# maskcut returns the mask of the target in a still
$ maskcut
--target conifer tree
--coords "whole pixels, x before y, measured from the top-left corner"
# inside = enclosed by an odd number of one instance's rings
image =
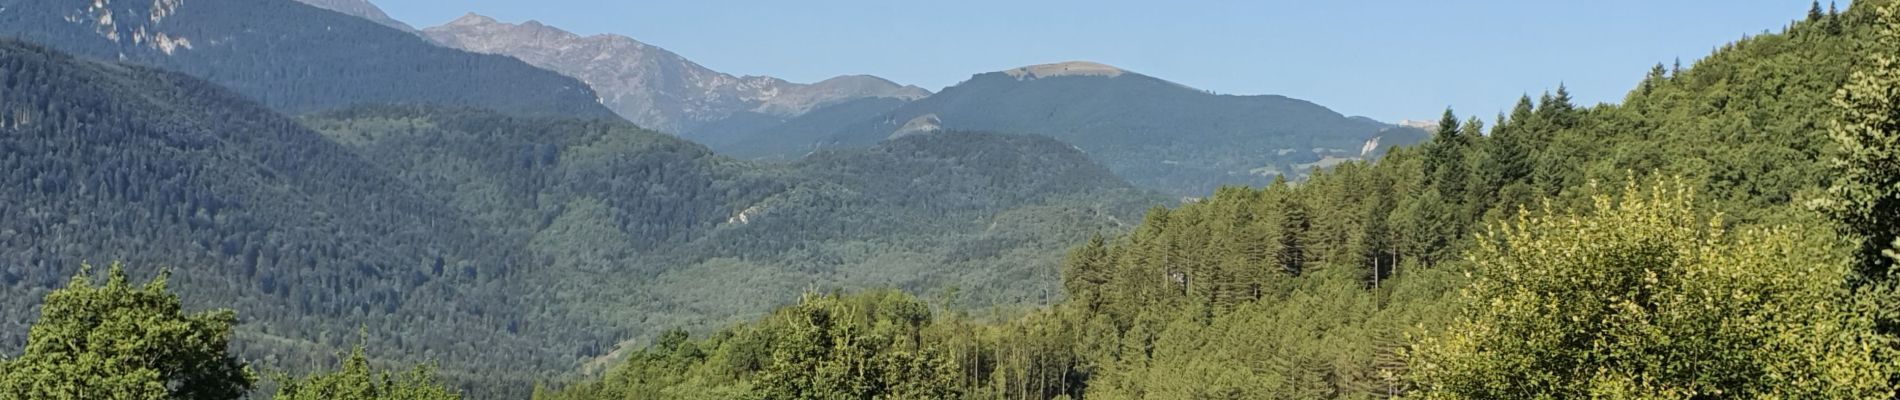
[[[1826,31],[1831,35],[1840,35],[1843,30],[1843,26],[1842,17],[1835,3],[1831,2],[1830,3],[1826,21],[1824,25]]]
[[[1448,108],[1441,119],[1435,137],[1428,145],[1425,163],[1425,173],[1431,187],[1437,188],[1448,199],[1462,199],[1464,187],[1464,163],[1463,156],[1469,139],[1465,137],[1466,131],[1452,110]]]
[[[1306,268],[1306,251],[1303,237],[1311,225],[1305,206],[1295,199],[1283,198],[1281,205],[1282,211],[1279,259],[1279,263],[1282,269],[1290,274],[1297,275],[1301,274]]]
[[[1655,89],[1665,81],[1667,77],[1667,73],[1665,67],[1662,63],[1656,63],[1646,76],[1640,86],[1639,93],[1645,95],[1652,93]]]
[[[1527,94],[1522,94],[1509,115],[1509,121],[1516,123],[1526,123],[1533,115],[1535,108],[1533,101]]]
[[[1083,245],[1071,251],[1063,266],[1063,279],[1064,287],[1072,301],[1079,301],[1092,309],[1100,305],[1098,289],[1110,280],[1107,262],[1106,238],[1098,234],[1093,236]]]
[[[1560,83],[1555,92],[1553,103],[1549,105],[1554,107],[1553,110],[1567,113],[1575,110],[1575,105],[1570,94],[1567,89],[1567,85]]]
[[[1519,182],[1528,179],[1532,171],[1531,147],[1530,138],[1525,136],[1538,129],[1532,125],[1534,106],[1528,95],[1523,95],[1511,111],[1510,117],[1493,128],[1492,138],[1494,143],[1493,152],[1498,168],[1498,177],[1504,182]]]

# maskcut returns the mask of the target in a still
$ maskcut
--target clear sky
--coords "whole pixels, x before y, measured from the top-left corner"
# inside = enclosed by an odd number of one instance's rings
[[[1465,115],[1493,116],[1527,92],[1534,96],[1563,82],[1581,102],[1619,101],[1653,64],[1681,58],[1686,65],[1719,45],[1766,30],[1776,31],[1806,13],[1810,0],[1713,0],[1467,1],[1463,0],[1273,1],[1182,0],[1162,1],[840,0],[374,0],[394,17],[419,27],[438,25],[472,11],[510,22],[536,20],[582,34],[617,33],[666,48],[713,69],[739,75],[767,75],[807,83],[842,74],[871,74],[936,90],[983,72],[1057,61],[1087,59],[1225,94],[1276,94],[1314,101],[1348,115],[1363,115],[1382,120],[1433,119],[1448,105]]]

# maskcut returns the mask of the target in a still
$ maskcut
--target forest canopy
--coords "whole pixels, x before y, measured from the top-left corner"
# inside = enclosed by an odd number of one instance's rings
[[[922,348],[889,353],[947,355],[958,374],[949,393],[966,398],[1056,399],[1217,398],[1891,398],[1895,392],[1895,298],[1888,273],[1894,241],[1891,168],[1900,115],[1890,95],[1900,88],[1900,21],[1885,2],[1858,2],[1848,11],[1818,11],[1778,33],[1751,37],[1725,46],[1692,66],[1656,66],[1622,104],[1576,105],[1564,87],[1520,103],[1491,123],[1446,112],[1430,141],[1368,163],[1343,164],[1300,182],[1278,182],[1263,188],[1223,188],[1211,197],[1173,209],[1154,209],[1127,234],[1099,236],[1072,249],[1063,266],[1064,302],[1012,318],[988,321],[940,308],[916,335]],[[602,377],[542,394],[548,399],[609,399],[634,386],[672,399],[697,390],[760,396],[761,364],[725,363],[774,323],[771,318],[722,330],[698,342],[702,356],[668,359],[680,368],[652,368],[631,360]]]

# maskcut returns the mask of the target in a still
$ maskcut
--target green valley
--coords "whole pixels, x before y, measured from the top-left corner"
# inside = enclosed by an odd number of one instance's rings
[[[1855,399],[1900,399],[1900,136],[1900,1],[1868,0],[1813,11],[1784,27],[1721,45],[1687,65],[1656,64],[1616,103],[1582,104],[1567,85],[1517,101],[1493,119],[1446,108],[1434,124],[1387,124],[1285,96],[1224,96],[1097,63],[1048,64],[984,74],[934,92],[864,74],[807,85],[766,77],[725,75],[623,36],[588,36],[472,15],[420,32],[363,1],[337,0],[320,9],[290,0],[1,1],[0,78],[0,399],[537,399]],[[678,136],[629,123],[633,118],[694,130]],[[615,99],[601,99],[589,86],[613,87]],[[615,81],[568,78],[538,67]]]

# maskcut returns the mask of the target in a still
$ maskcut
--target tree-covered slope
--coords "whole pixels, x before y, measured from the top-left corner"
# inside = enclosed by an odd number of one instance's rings
[[[598,103],[598,96],[583,83],[504,56],[482,55],[439,47],[414,34],[290,0],[128,0],[104,2],[85,0],[2,0],[0,6],[0,36],[11,36],[89,58],[124,61],[183,72],[229,88],[280,111],[296,114],[362,103],[423,103],[474,106],[527,114],[614,118],[614,114]]]
[[[1562,92],[1529,99],[1491,128],[1447,114],[1431,142],[1385,155],[1377,164],[1347,163],[1296,185],[1221,190],[1204,201],[1152,212],[1128,235],[1095,239],[1073,249],[1064,265],[1065,302],[1012,320],[979,324],[945,312],[908,325],[894,323],[888,296],[869,295],[853,300],[819,298],[698,341],[663,341],[602,378],[543,396],[552,399],[592,399],[633,392],[681,399],[704,393],[800,398],[863,394],[863,387],[785,386],[777,382],[822,382],[829,364],[879,366],[890,360],[910,360],[921,369],[873,368],[872,396],[911,393],[923,387],[958,398],[1190,399],[1195,398],[1710,398],[1743,397],[1890,398],[1894,392],[1891,277],[1848,263],[1855,238],[1829,234],[1838,225],[1806,209],[1810,203],[1873,208],[1838,215],[1890,215],[1887,184],[1893,134],[1892,109],[1900,18],[1871,0],[1842,13],[1817,12],[1780,33],[1743,39],[1679,70],[1659,65],[1621,104],[1578,107]],[[827,321],[837,307],[861,314],[848,322],[919,330],[887,347],[862,348],[806,339],[834,337],[781,328],[786,322]],[[1876,234],[1863,250],[1891,249],[1879,223],[1863,219],[1847,234]],[[1841,170],[1854,171],[1856,190],[1824,191]],[[1827,128],[1843,107],[1855,111],[1848,124]],[[1850,71],[1871,69],[1842,92]],[[940,354],[949,360],[901,358]]]
[[[0,82],[6,83],[0,128],[7,189],[0,192],[1,279],[8,294],[7,341],[17,344],[38,298],[88,259],[180,268],[172,282],[193,306],[230,306],[243,314],[235,346],[273,369],[323,366],[363,327],[377,358],[441,361],[444,375],[485,396],[525,390],[524,382],[582,366],[575,362],[607,356],[621,339],[649,337],[663,328],[709,326],[791,301],[803,289],[899,286],[920,292],[962,288],[970,305],[1042,303],[1057,299],[1055,266],[1060,249],[1089,235],[1124,230],[1122,221],[1160,199],[1129,186],[1070,146],[1045,138],[969,133],[918,136],[863,149],[829,151],[792,165],[762,165],[736,161],[680,139],[611,120],[515,116],[498,112],[426,106],[356,107],[292,121],[222,88],[187,76],[143,67],[82,61],[27,43],[7,43],[0,54]]]
[[[143,266],[132,273],[147,276],[160,267],[177,268],[172,283],[196,307],[231,307],[245,314],[236,341],[242,353],[273,367],[298,369],[322,364],[364,327],[384,358],[444,361],[444,373],[473,383],[479,374],[501,387],[533,377],[501,373],[494,359],[512,359],[511,370],[568,368],[578,355],[575,349],[556,349],[578,331],[551,331],[556,324],[530,324],[520,318],[510,278],[527,271],[528,255],[442,202],[331,141],[236,94],[188,76],[142,67],[81,61],[34,45],[5,41],[0,52],[0,166],[0,291],[4,291],[4,342],[17,348],[30,314],[44,291],[60,284],[82,262],[126,261]],[[564,338],[530,344],[528,337]]]
[[[819,108],[793,118],[778,118],[762,115],[748,117],[736,115],[715,125],[701,129],[694,139],[720,152],[737,158],[779,161],[796,160],[826,147],[829,138],[840,127],[880,117],[906,104],[906,100],[890,98],[867,98],[854,100]]]
[[[642,340],[670,327],[709,328],[789,302],[804,289],[894,287],[923,292],[960,288],[963,304],[975,306],[1037,304],[1058,300],[1056,265],[1063,248],[1092,234],[1120,231],[1141,209],[1164,200],[1128,185],[1072,147],[1047,138],[974,133],[945,133],[895,140],[868,148],[825,151],[793,164],[757,164],[732,160],[680,139],[618,122],[511,116],[479,110],[404,106],[357,108],[307,117],[305,123],[415,186],[440,195],[496,235],[526,248],[535,273],[521,276],[523,302],[545,305],[536,311],[549,322],[577,318],[594,322],[572,328]],[[606,355],[614,343],[581,343],[593,355]]]

